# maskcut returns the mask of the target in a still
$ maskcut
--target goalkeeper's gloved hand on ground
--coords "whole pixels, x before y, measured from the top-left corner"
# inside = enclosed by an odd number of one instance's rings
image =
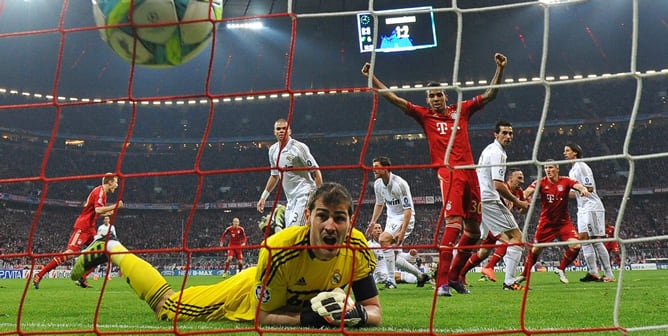
[[[315,312],[331,326],[341,326],[341,320],[344,320],[344,325],[348,327],[360,327],[366,325],[367,321],[367,313],[365,308],[361,304],[355,303],[341,288],[337,288],[331,291],[319,293],[317,296],[311,299],[311,310]],[[344,313],[344,307],[346,310]]]

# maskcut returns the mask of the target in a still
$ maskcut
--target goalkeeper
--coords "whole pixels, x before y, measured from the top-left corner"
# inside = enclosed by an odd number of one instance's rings
[[[317,328],[329,327],[333,328],[350,327],[377,326],[381,324],[381,309],[377,291],[372,275],[375,268],[375,258],[363,234],[350,226],[353,207],[352,199],[345,187],[336,183],[324,183],[310,196],[305,213],[307,225],[286,228],[270,237],[262,244],[257,266],[248,268],[234,276],[215,284],[185,288],[180,292],[175,292],[163,277],[152,265],[131,253],[119,241],[109,241],[99,254],[85,254],[78,258],[72,271],[72,278],[78,278],[88,268],[96,266],[92,259],[102,263],[108,257],[117,266],[137,295],[149,305],[160,320],[194,320],[205,321],[225,319],[233,321],[255,321],[257,310],[257,322],[262,325],[290,325]]]

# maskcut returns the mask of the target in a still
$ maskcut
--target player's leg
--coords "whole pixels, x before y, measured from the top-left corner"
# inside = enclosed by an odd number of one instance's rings
[[[602,267],[603,265],[604,275],[602,278],[602,282],[614,282],[615,280],[614,273],[613,275],[610,255],[607,248],[603,242],[599,242],[593,244],[597,255],[600,260]],[[606,238],[605,227],[605,211],[596,211],[592,213],[592,218],[593,222],[592,229],[590,235],[595,238]]]
[[[596,281],[601,281],[601,280],[597,263],[597,257],[596,252],[592,243],[583,242],[581,250],[589,273],[579,280],[583,282]],[[589,211],[578,211],[577,216],[578,238],[580,241],[586,241],[590,239],[590,232],[593,227],[593,212]]]
[[[460,209],[463,211],[464,226],[463,231],[458,243],[457,255],[454,257],[449,274],[448,284],[451,288],[455,288],[459,294],[469,294],[469,291],[460,279],[459,275],[466,262],[477,248],[480,243],[480,227],[482,210],[482,206],[480,194],[480,188],[475,170],[455,171],[456,180],[460,180],[459,184],[464,186],[462,193]]]
[[[393,275],[396,270],[396,256],[393,244],[394,238],[392,233],[393,227],[396,223],[386,222],[386,230],[380,234],[379,239],[380,244],[383,248],[382,253],[383,251],[384,258],[386,265],[386,272],[388,275],[388,278],[386,288],[392,289],[397,288],[395,280],[393,276],[389,276],[391,274]]]
[[[463,227],[463,210],[461,207],[461,198],[463,191],[463,185],[458,185],[453,178],[452,171],[445,168],[438,169],[438,175],[443,202],[443,206],[438,219],[439,224],[445,217],[445,227],[443,235],[440,242],[439,258],[436,278],[437,296],[451,296],[450,289],[448,283],[449,272],[452,264],[455,243]]]
[[[235,257],[237,260],[238,266],[237,273],[242,271],[243,269],[244,264],[244,260],[243,256],[242,249],[236,249],[235,253]]]
[[[563,255],[559,266],[555,273],[559,276],[560,281],[563,283],[570,283],[565,275],[565,270],[577,257],[580,251],[581,247],[579,242],[577,233],[574,228],[572,222],[564,223],[564,224],[560,230],[559,238],[561,241],[565,241],[570,242],[565,251]]]
[[[224,266],[223,274],[226,275],[228,271],[230,263],[233,258],[233,251],[232,249],[228,249],[227,254],[228,254]]]
[[[65,262],[75,257],[75,253],[78,253],[87,242],[93,237],[95,233],[79,229],[74,229],[68,241],[67,249],[64,251],[62,255],[55,256],[33,279],[33,285],[35,289],[39,289],[39,285],[42,278],[49,272]]]

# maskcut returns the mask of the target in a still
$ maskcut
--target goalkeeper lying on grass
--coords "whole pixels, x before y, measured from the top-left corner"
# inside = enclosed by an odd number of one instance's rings
[[[381,309],[377,290],[372,276],[375,265],[375,258],[363,234],[354,228],[351,232],[352,200],[350,194],[342,185],[335,183],[323,183],[310,198],[306,212],[307,225],[288,228],[268,238],[261,248],[257,266],[248,268],[227,279],[212,285],[188,287],[181,292],[174,292],[166,281],[154,267],[142,259],[131,253],[119,242],[111,240],[106,243],[106,253],[84,254],[78,258],[72,272],[72,277],[77,279],[88,269],[106,261],[109,256],[113,264],[117,265],[129,284],[140,298],[148,303],[160,320],[214,320],[253,321],[259,307],[258,322],[263,325],[299,325],[307,327],[360,327],[368,325],[377,326],[381,324]],[[92,244],[88,251],[104,251],[104,240]],[[351,300],[352,293],[357,301]]]

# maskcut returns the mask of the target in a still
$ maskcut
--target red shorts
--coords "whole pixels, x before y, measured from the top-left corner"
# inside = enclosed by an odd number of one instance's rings
[[[81,251],[82,247],[84,247],[92,242],[96,233],[95,228],[83,230],[75,227],[68,241],[67,249],[72,251],[77,252]]]
[[[481,201],[480,188],[477,176],[476,171],[471,169],[463,170],[450,170],[446,168],[439,168],[438,174],[445,211],[445,216],[459,216],[479,223],[482,219],[481,212]]]
[[[231,256],[237,259],[238,260],[243,260],[243,258],[242,249],[238,248],[232,248],[228,250],[227,253],[228,258]]]
[[[557,239],[560,241],[566,241],[570,239],[578,239],[578,234],[572,222],[570,220],[562,224],[564,225],[556,226],[546,226],[539,224],[536,231],[534,239],[534,243],[548,243],[553,241]]]

